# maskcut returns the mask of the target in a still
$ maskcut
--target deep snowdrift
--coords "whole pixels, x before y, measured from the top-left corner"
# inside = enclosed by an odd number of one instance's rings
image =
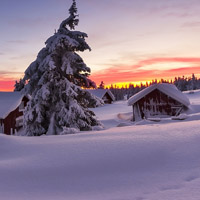
[[[91,133],[84,133],[66,136],[32,137],[26,137],[0,136],[0,150],[1,154],[0,167],[0,193],[2,199],[85,199],[89,200],[98,199],[159,199],[199,199],[200,173],[200,159],[199,155],[200,151],[200,125],[199,121],[181,122],[179,127],[177,123],[158,125],[150,125],[115,128],[103,131]]]
[[[153,124],[138,125],[122,127],[113,127],[126,120],[123,116],[128,116],[131,108],[126,106],[123,101],[118,103],[98,108],[95,111],[100,119],[106,124],[106,130],[95,132],[83,132],[78,134],[62,136],[22,137],[0,135],[0,199],[7,200],[21,200],[25,199],[36,200],[45,199],[52,200],[56,199],[61,200],[143,200],[199,200],[200,194],[200,120],[198,113],[196,113],[196,119],[191,120],[191,115],[187,120],[181,121],[177,121],[169,120],[164,123],[151,122]],[[195,94],[189,99],[194,99],[193,105],[199,108],[199,97],[195,98],[200,95]],[[117,117],[116,113],[121,113],[122,118]]]

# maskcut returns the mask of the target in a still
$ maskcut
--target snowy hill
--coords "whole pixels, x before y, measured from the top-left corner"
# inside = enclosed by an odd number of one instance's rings
[[[129,124],[128,120],[132,111],[130,107],[126,106],[126,102],[118,102],[114,104],[94,109],[98,117],[104,124],[106,129],[101,131],[85,132],[72,135],[60,136],[22,137],[0,135],[0,189],[1,199],[6,200],[24,200],[28,199],[33,200],[39,199],[58,200],[145,200],[199,200],[200,192],[200,144],[200,114],[198,110],[200,106],[200,90],[192,94],[187,94],[190,99],[192,105],[192,109],[196,108],[195,113],[188,113],[188,118],[182,121],[166,119],[160,122],[143,122],[143,125],[137,125]],[[116,127],[123,123],[132,126]]]

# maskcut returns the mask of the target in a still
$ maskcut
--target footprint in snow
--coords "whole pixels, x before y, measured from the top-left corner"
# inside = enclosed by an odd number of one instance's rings
[[[137,197],[133,199],[128,199],[122,198],[118,199],[120,198],[116,199],[112,199],[115,200],[145,200],[145,198],[143,197]]]
[[[177,190],[183,187],[180,185],[167,185],[169,186],[164,186],[160,188],[161,191],[172,190]]]
[[[188,182],[194,181],[195,180],[199,178],[199,176],[194,174],[192,175],[187,176],[184,180]]]
[[[143,197],[136,197],[136,199],[134,200],[145,200],[145,198]]]

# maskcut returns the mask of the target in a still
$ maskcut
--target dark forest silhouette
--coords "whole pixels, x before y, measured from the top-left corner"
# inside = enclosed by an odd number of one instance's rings
[[[106,89],[110,89],[112,93],[113,93],[117,101],[118,100],[122,100],[130,98],[133,95],[137,93],[143,89],[153,84],[160,83],[168,83],[173,84],[181,91],[191,91],[193,90],[200,89],[200,78],[195,77],[195,76],[193,73],[191,77],[184,77],[186,76],[180,77],[175,77],[174,80],[163,80],[165,79],[158,80],[156,79],[151,81],[151,83],[146,82],[146,84],[141,83],[140,85],[135,85],[131,83],[126,85],[125,87],[119,88],[117,85],[113,84],[112,83],[110,88],[106,88],[104,82],[102,81],[98,88],[102,89],[104,88]]]

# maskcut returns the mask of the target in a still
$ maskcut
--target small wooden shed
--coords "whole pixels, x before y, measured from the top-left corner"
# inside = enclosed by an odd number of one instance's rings
[[[94,95],[103,100],[105,104],[111,104],[115,99],[114,95],[112,93],[109,89],[92,89],[87,91],[91,92],[90,93]]]
[[[23,113],[25,106],[26,106],[29,99],[25,96],[23,95],[19,92],[0,92],[0,133],[5,133],[3,134],[11,135],[15,133],[23,126]]]
[[[162,84],[154,84],[136,94],[129,98],[128,103],[128,105],[133,107],[133,120],[136,121],[146,118],[158,117],[177,116],[181,113],[187,110],[190,104],[189,100],[186,95],[185,96],[182,92],[177,89],[175,85],[164,83],[160,83]]]

